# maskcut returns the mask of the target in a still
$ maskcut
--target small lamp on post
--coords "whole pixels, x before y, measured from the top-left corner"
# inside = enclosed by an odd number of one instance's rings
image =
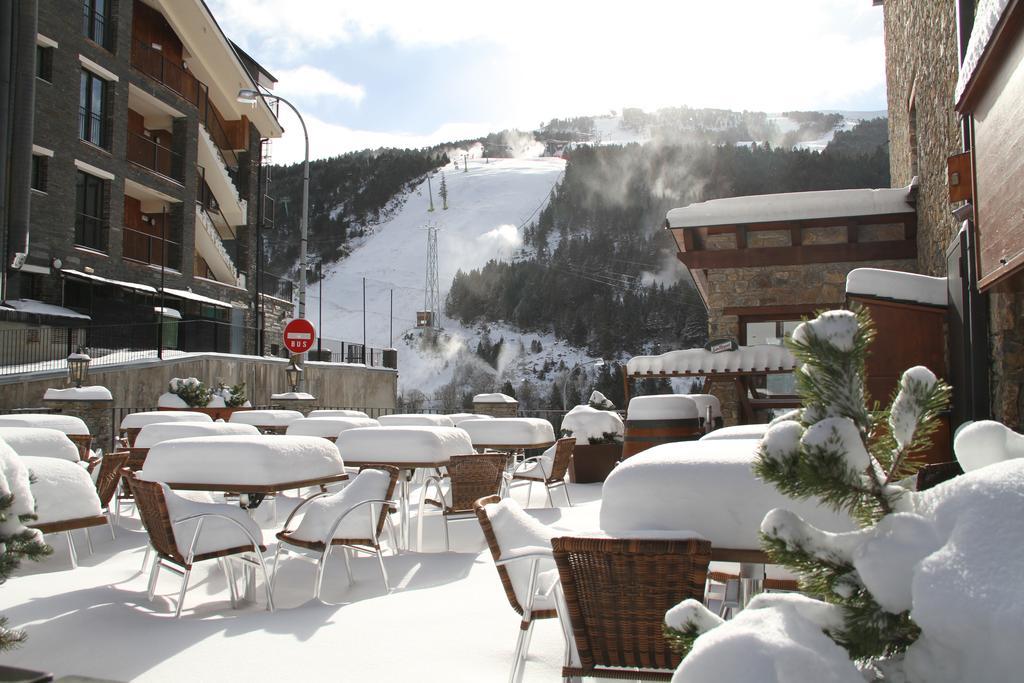
[[[76,388],[81,388],[83,383],[86,379],[91,358],[85,353],[81,347],[78,347],[77,352],[70,354],[67,358],[68,378],[70,383]]]
[[[290,385],[292,392],[297,392],[303,376],[303,371],[302,367],[296,364],[295,358],[292,358],[289,365],[285,370],[288,384]]]

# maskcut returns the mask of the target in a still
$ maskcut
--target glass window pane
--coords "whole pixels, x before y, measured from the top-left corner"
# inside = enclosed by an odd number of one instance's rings
[[[768,341],[776,339],[776,326],[774,322],[752,322],[746,324],[746,345],[750,346],[755,345],[762,344],[777,343],[774,341]]]

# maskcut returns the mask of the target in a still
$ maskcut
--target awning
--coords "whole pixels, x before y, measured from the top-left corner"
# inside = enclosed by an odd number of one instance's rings
[[[92,281],[99,282],[149,294],[157,294],[156,288],[143,284],[111,279],[67,268],[62,268],[60,272],[65,275]]]
[[[166,295],[174,297],[203,303],[214,306],[226,308],[233,308],[233,304],[208,297],[185,290],[181,290],[163,287],[162,290]]]
[[[90,316],[78,312],[61,306],[45,303],[29,299],[16,299],[3,302],[2,306],[24,313],[68,318],[86,320],[91,320]]]
[[[162,307],[156,306],[158,307],[154,307],[154,312],[159,315],[161,315],[166,318],[170,318],[179,320],[183,318],[181,314],[178,310],[172,308]]]

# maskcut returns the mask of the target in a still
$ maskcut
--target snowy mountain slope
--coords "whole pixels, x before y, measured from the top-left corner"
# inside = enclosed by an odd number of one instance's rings
[[[547,157],[484,160],[469,158],[469,171],[464,173],[461,158],[457,167],[449,165],[431,177],[435,211],[430,213],[426,180],[411,193],[388,221],[382,223],[342,261],[330,267],[323,284],[323,318],[322,333],[324,337],[357,341],[363,338],[362,280],[366,277],[366,344],[382,348],[390,344],[390,325],[393,321],[394,344],[399,350],[400,391],[418,389],[429,395],[451,379],[451,362],[461,349],[475,349],[481,331],[464,329],[447,320],[444,325],[448,332],[439,351],[423,350],[418,343],[403,339],[404,333],[415,328],[416,312],[424,308],[426,255],[426,224],[433,222],[440,228],[438,239],[438,273],[442,305],[456,271],[480,267],[490,259],[511,259],[522,244],[520,226],[534,217],[565,170],[564,160]],[[307,315],[319,329],[317,284],[308,289]],[[442,170],[447,184],[449,209],[444,211],[438,193]],[[554,350],[553,338],[539,339],[546,350]],[[394,316],[389,319],[390,291],[394,290]],[[527,346],[538,335],[520,335]],[[491,333],[494,341],[512,330]]]

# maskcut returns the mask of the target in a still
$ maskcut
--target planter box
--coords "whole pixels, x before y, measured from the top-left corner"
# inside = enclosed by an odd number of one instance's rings
[[[588,483],[603,482],[622,457],[623,444],[619,443],[578,445],[574,446],[573,457],[570,467],[570,480],[574,483]]]
[[[163,411],[186,411],[203,413],[208,415],[215,421],[222,418],[225,422],[230,421],[230,417],[234,412],[252,410],[252,407],[215,407],[179,408],[159,407],[158,410]]]

